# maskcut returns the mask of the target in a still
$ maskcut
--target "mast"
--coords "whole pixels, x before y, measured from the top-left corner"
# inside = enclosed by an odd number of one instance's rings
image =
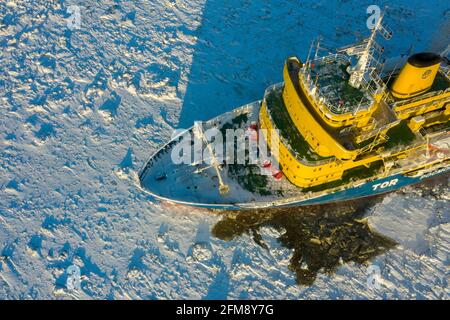
[[[317,40],[316,52],[315,53],[314,60],[317,60],[320,48],[322,47],[320,47],[321,41],[321,37],[319,36]]]
[[[351,66],[346,70],[349,72],[350,76],[349,84],[353,87],[359,89],[363,83],[367,72],[368,72],[372,65],[381,65],[374,56],[375,52],[381,55],[384,49],[376,43],[376,38],[379,32],[386,40],[392,39],[392,32],[387,29],[382,23],[384,16],[384,12],[378,20],[375,26],[372,30],[371,36],[359,44],[347,47],[340,50],[345,52],[349,55],[358,56],[358,61],[355,66]]]
[[[306,64],[309,69],[311,64],[310,59],[311,55],[314,44],[314,40],[312,40],[311,43],[307,58],[306,63]]]

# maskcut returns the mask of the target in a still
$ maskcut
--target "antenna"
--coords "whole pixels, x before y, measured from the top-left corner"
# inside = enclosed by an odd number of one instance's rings
[[[318,58],[318,54],[320,49],[321,37],[320,35],[317,40],[317,45],[315,54],[314,59],[315,61]]]
[[[448,45],[447,48],[442,51],[440,55],[443,57],[447,57],[450,53],[450,45]]]
[[[383,12],[372,31],[371,36],[360,43],[356,45],[345,47],[338,51],[343,52],[350,56],[355,56],[359,59],[355,66],[349,66],[347,70],[351,76],[349,82],[350,85],[356,88],[360,88],[368,71],[374,70],[378,67],[382,66],[383,62],[380,62],[374,55],[381,56],[385,49],[376,42],[376,35],[381,34],[385,40],[391,40],[393,33],[387,27],[383,25],[384,12]],[[376,75],[372,73],[369,75],[372,81],[372,76]]]
[[[311,42],[311,43],[308,54],[307,58],[307,62],[309,62],[313,46],[314,46],[314,38]]]

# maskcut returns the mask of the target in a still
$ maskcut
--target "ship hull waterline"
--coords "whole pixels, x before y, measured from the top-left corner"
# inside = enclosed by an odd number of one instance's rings
[[[333,203],[339,203],[351,201],[378,196],[394,192],[399,190],[405,187],[414,185],[446,174],[450,174],[450,167],[444,172],[438,172],[434,174],[429,174],[419,177],[407,177],[400,174],[374,181],[363,186],[338,192],[333,193],[315,198],[290,203],[277,205],[275,202],[272,206],[253,204],[242,204],[228,205],[198,203],[179,201],[163,197],[152,193],[141,186],[142,190],[157,199],[184,206],[208,209],[230,211],[260,209],[282,208],[307,206],[316,205],[323,205]],[[380,184],[397,179],[399,180],[398,187],[391,187],[377,191],[371,191],[374,185]]]

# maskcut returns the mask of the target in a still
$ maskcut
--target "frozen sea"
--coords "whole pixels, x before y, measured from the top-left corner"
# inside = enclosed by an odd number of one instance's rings
[[[170,138],[174,129],[190,126],[194,120],[205,120],[262,97],[266,86],[282,81],[283,62],[290,55],[306,58],[312,40],[321,34],[324,46],[335,49],[368,35],[366,9],[374,1],[226,0],[88,0],[1,0],[0,5],[0,299],[398,299],[449,299],[450,205],[449,176],[378,198],[339,205],[245,213],[220,213],[173,205],[155,200],[138,187],[137,173],[149,156]],[[394,38],[385,44],[387,57],[427,50],[443,50],[450,37],[450,6],[447,0],[376,1],[381,8],[388,4],[387,22],[394,31]],[[81,273],[81,290],[71,290],[67,287],[68,268],[77,265]]]

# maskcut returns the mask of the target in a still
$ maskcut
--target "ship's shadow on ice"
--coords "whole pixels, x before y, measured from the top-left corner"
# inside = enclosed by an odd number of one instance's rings
[[[204,6],[201,25],[194,33],[197,39],[178,125],[179,129],[189,127],[197,120],[206,120],[245,104],[261,99],[267,86],[282,81],[282,72],[285,59],[293,55],[306,56],[312,39],[318,35],[317,25],[322,24],[332,25],[337,19],[333,4],[314,1],[299,2],[283,0],[256,1],[242,0],[221,1],[217,0],[207,0]],[[334,32],[334,28],[326,28],[325,32]],[[317,7],[320,7],[321,15],[316,15]],[[329,33],[326,37],[334,39]]]
[[[284,247],[294,250],[288,268],[295,273],[298,285],[311,286],[319,273],[332,274],[343,264],[351,262],[362,264],[366,263],[396,246],[394,241],[371,230],[366,222],[362,219],[371,208],[381,201],[383,197],[377,197],[369,200],[365,199],[341,204],[335,204],[295,208],[263,210],[252,210],[235,213],[231,212],[225,213],[223,219],[213,227],[212,234],[219,239],[229,241],[244,234],[249,234],[257,244],[265,249],[270,250],[262,235],[264,227],[274,228],[281,233],[277,240]]]
[[[369,226],[367,218],[373,214],[391,193],[345,202],[301,207],[237,211],[221,211],[222,220],[215,224],[211,232],[214,237],[228,242],[243,235],[249,235],[257,245],[266,250],[271,250],[273,245],[266,240],[264,228],[273,228],[280,234],[276,240],[282,246],[293,251],[289,264],[289,269],[295,273],[296,280],[299,285],[309,286],[314,283],[318,274],[323,273],[330,275],[337,271],[340,266],[351,262],[366,265],[375,258],[400,245],[404,246],[404,243],[398,243],[385,235],[377,232]],[[440,200],[440,190],[448,189],[450,174],[430,178],[409,188],[394,192],[400,194],[412,194],[416,197],[431,197]],[[384,212],[387,222],[393,213],[388,211]]]
[[[369,16],[366,11],[367,7],[373,4],[371,0],[357,1],[325,1],[309,0],[303,1],[281,0],[253,1],[247,0],[206,0],[203,10],[201,24],[192,34],[197,38],[185,92],[182,109],[179,117],[178,128],[189,128],[196,120],[206,120],[243,105],[261,99],[267,86],[282,81],[282,72],[285,59],[294,55],[303,60],[308,56],[311,41],[320,36],[322,47],[332,49],[338,48],[368,36],[366,20]],[[424,2],[415,12],[408,8],[409,4],[408,0],[400,0],[395,5],[390,1],[384,0],[377,4],[381,7],[388,5],[387,22],[395,32],[395,41],[391,41],[386,49],[389,56],[395,56],[408,51],[416,40],[430,39],[433,28],[424,28],[423,24],[432,24],[436,29],[442,19],[421,19],[435,9],[433,3]],[[423,50],[427,41],[415,44],[415,50]],[[417,39],[411,37],[411,30]]]

